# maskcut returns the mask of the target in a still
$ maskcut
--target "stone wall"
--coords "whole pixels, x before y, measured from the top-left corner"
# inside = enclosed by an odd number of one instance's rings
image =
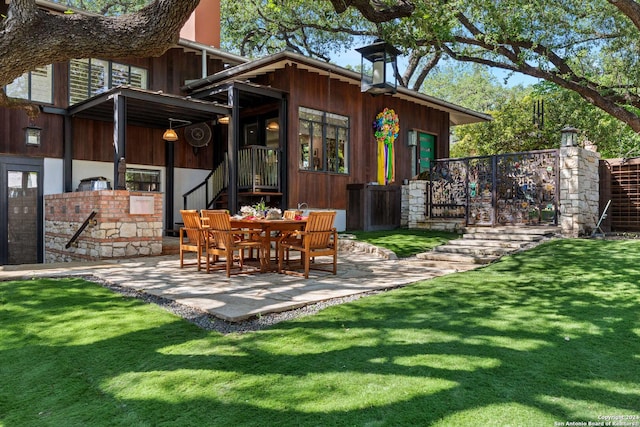
[[[464,219],[430,219],[428,209],[428,182],[421,180],[412,180],[407,184],[402,186],[401,201],[402,205],[401,210],[401,226],[413,229],[426,229],[433,230],[458,232],[464,225]]]
[[[599,216],[599,164],[600,154],[580,147],[562,147],[559,152],[560,187],[559,204],[559,225],[564,236],[571,237],[576,237],[589,234],[596,227]]]
[[[162,217],[163,210],[162,193],[132,192],[124,190],[101,190],[58,194],[45,196],[45,262],[62,262],[126,258],[139,256],[160,255],[162,251],[163,226]],[[68,248],[65,247],[93,211],[97,212],[92,221],[79,236],[75,243]]]
[[[599,173],[598,169],[600,154],[580,147],[562,147],[559,151],[559,172],[560,176],[558,208],[559,214],[559,225],[564,236],[571,237],[576,237],[589,234],[596,227],[599,216]],[[428,181],[411,181],[406,185],[402,185],[402,207],[401,212],[402,226],[410,228],[417,228],[452,231],[459,231],[465,224],[465,219],[437,220],[429,220],[427,200]]]

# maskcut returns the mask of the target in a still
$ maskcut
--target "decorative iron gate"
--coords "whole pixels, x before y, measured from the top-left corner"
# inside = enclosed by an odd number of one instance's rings
[[[437,160],[432,162],[430,179],[429,218],[464,218],[467,225],[489,226],[502,225],[523,225],[550,224],[557,225],[557,204],[559,187],[558,164],[558,150],[546,150],[520,153],[513,153],[501,155]]]

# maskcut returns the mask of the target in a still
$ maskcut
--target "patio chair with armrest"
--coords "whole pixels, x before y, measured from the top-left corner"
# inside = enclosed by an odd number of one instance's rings
[[[301,231],[297,231],[285,232],[278,240],[278,271],[281,273],[291,273],[296,274],[297,272],[293,270],[284,270],[285,258],[285,252],[296,251],[300,252],[300,266],[304,271],[304,277],[308,279],[310,269],[327,270],[326,266],[331,266],[330,270],[334,275],[337,274],[337,232],[334,226],[335,211],[314,211],[309,213],[305,228]],[[320,256],[331,256],[333,261],[321,263],[311,261]]]
[[[206,251],[207,240],[204,232],[200,215],[196,210],[180,210],[184,226],[179,229],[179,246],[180,268],[191,265],[197,265],[198,271],[201,271],[202,258]],[[185,263],[183,255],[187,252],[196,252],[196,263]]]
[[[260,230],[242,230],[232,229],[229,215],[225,212],[208,212],[209,224],[206,233],[208,242],[206,256],[207,273],[213,268],[220,257],[224,257],[227,277],[230,277],[232,269],[238,268],[240,270],[236,274],[243,272],[244,266],[244,251],[249,250],[256,249],[259,255],[261,271],[265,269],[264,241],[260,236]],[[237,257],[234,255],[237,251]]]

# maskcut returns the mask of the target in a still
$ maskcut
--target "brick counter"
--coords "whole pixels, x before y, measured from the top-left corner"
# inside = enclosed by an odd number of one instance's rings
[[[162,251],[163,219],[162,193],[132,192],[124,190],[101,190],[50,195],[45,196],[45,262],[59,262],[127,258],[141,256],[160,255]],[[96,212],[95,223],[87,226],[72,246],[64,248],[94,210]]]

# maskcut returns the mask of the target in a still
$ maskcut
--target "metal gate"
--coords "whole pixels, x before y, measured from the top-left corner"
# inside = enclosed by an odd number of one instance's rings
[[[550,224],[557,225],[557,205],[559,188],[558,159],[558,150],[537,151],[489,156],[436,160],[432,163],[430,178],[429,218],[464,218],[467,225],[487,226],[506,225],[527,225]]]

